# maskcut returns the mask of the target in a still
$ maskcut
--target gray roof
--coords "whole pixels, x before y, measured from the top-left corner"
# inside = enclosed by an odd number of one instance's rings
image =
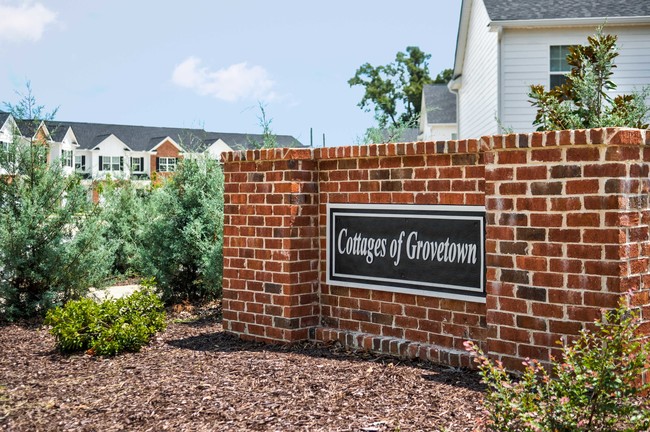
[[[226,143],[230,147],[235,150],[240,149],[254,148],[260,146],[263,142],[264,136],[261,134],[224,133],[213,132],[208,132],[209,138],[204,141],[204,145],[207,147],[220,139]],[[275,135],[276,142],[278,147],[290,148],[303,147],[303,144],[293,137],[288,135]]]
[[[67,127],[71,127],[76,137],[80,149],[91,149],[95,147],[104,139],[113,134],[133,151],[150,151],[163,140],[168,137],[172,139],[185,150],[192,151],[203,151],[218,138],[222,138],[232,149],[240,145],[243,149],[251,147],[248,137],[260,137],[262,135],[208,132],[202,129],[157,127],[125,125],[54,121],[47,121],[47,125],[50,130],[60,130],[67,131]],[[297,147],[303,145],[292,137],[281,134],[278,138],[278,145]]]
[[[23,136],[31,139],[35,135],[37,130],[41,123],[42,122],[31,120],[22,120],[16,119],[16,123],[18,130]]]
[[[541,20],[547,19],[600,18],[619,17],[650,16],[650,1],[645,0],[515,0],[483,0],[491,21]]]
[[[406,128],[401,130],[381,129],[382,143],[395,143],[414,142],[418,141],[419,129],[417,128]]]
[[[428,84],[423,87],[423,92],[426,111],[426,115],[427,123],[439,124],[442,123],[456,123],[457,107],[456,95],[450,92],[446,84]]]
[[[0,127],[4,124],[9,117],[10,114],[6,112],[0,111]]]

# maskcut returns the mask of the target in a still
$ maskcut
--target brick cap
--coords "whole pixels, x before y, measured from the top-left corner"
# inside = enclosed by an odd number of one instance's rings
[[[479,153],[495,150],[515,148],[548,147],[597,144],[606,145],[650,145],[650,130],[627,128],[597,128],[590,129],[551,131],[484,136],[479,139],[474,139],[439,141],[423,141],[403,143],[393,143],[317,148],[282,148],[251,150],[241,150],[222,153],[221,158],[222,163],[245,161],[302,160],[318,160],[391,156],[402,156],[436,154]]]

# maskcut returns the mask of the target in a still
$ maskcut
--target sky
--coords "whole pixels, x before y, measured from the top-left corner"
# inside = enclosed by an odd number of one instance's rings
[[[376,125],[373,116],[356,106],[364,94],[360,86],[351,88],[347,83],[358,67],[367,62],[375,66],[393,61],[397,52],[416,45],[431,55],[429,66],[432,76],[453,64],[461,0],[359,0],[316,2],[305,0],[213,0],[154,1],[148,0],[0,0],[0,102],[16,103],[28,80],[37,101],[50,110],[58,106],[57,120],[154,126],[201,128],[216,132],[261,133],[259,103],[264,106],[272,131],[277,134],[292,135],[306,145],[310,145],[310,128],[313,128],[314,145],[321,146],[324,133],[327,146],[354,145],[367,128]]]

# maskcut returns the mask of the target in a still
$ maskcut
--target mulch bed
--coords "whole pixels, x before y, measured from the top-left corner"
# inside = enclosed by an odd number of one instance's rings
[[[217,306],[197,311],[172,313],[167,330],[141,351],[110,358],[95,357],[84,354],[61,356],[54,348],[55,340],[42,325],[8,325],[0,327],[0,430],[15,431],[162,431],[378,431],[473,431],[481,417],[482,388],[476,373],[359,352],[350,352],[337,345],[328,346],[306,343],[284,348],[243,342],[222,332]]]

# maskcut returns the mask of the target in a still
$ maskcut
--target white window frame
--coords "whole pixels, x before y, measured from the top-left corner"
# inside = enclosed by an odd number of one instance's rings
[[[145,167],[141,166],[140,167],[141,158],[139,157],[132,157],[131,159],[130,157],[131,163],[130,167],[131,171],[131,172],[138,173],[143,172]]]
[[[117,171],[117,172],[121,171],[120,168],[120,156],[102,156],[102,170],[105,171]]]
[[[62,165],[65,167],[73,167],[73,151],[71,150],[62,150],[61,153],[61,157]]]
[[[177,163],[177,158],[173,157],[160,157],[159,160],[159,171],[162,172],[174,172],[176,171]]]
[[[549,70],[549,82],[548,88],[550,89],[554,87],[552,83],[552,77],[563,76],[567,76],[571,71],[571,66],[567,64],[563,64],[567,61],[561,61],[566,59],[566,55],[568,55],[568,48],[573,45],[549,45],[549,60],[548,64]],[[562,56],[553,58],[553,52],[554,48],[559,48],[561,56],[564,52],[564,59]],[[554,62],[559,60],[560,64],[556,71],[554,69]],[[561,69],[563,65],[566,69]]]
[[[74,158],[74,165],[75,171],[79,171],[82,172],[86,171],[85,166],[82,162],[83,158],[83,156],[81,155],[75,155]]]

